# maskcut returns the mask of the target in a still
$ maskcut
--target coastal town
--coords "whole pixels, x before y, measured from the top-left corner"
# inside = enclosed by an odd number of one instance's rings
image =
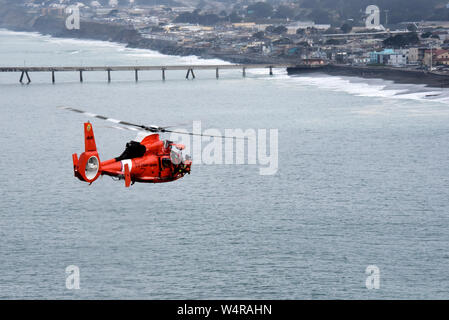
[[[294,15],[301,9],[297,2],[282,2],[278,5],[255,1],[230,3],[216,2],[199,3],[195,6],[191,1],[172,1],[172,5],[166,4],[141,4],[145,1],[91,1],[77,2],[66,0],[41,1],[27,0],[20,4],[28,14],[41,17],[58,17],[63,19],[75,8],[79,12],[81,23],[91,23],[122,27],[137,31],[139,44],[130,39],[127,44],[159,50],[164,53],[185,55],[193,54],[205,57],[217,57],[236,62],[291,62],[303,65],[318,66],[330,64],[356,66],[384,66],[414,70],[425,70],[449,74],[449,21],[409,21],[397,23],[388,23],[388,10],[374,6],[370,16],[369,8],[359,8],[363,13],[338,25],[310,19],[313,15],[302,14]],[[439,9],[449,11],[449,4]]]

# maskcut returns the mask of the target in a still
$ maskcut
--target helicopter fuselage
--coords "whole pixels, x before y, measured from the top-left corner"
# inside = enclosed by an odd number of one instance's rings
[[[74,175],[81,180],[91,183],[96,180],[99,176],[104,175],[115,177],[119,179],[124,179],[127,187],[132,183],[136,182],[153,183],[160,183],[174,181],[184,177],[185,174],[190,174],[190,170],[192,162],[190,159],[183,159],[182,154],[183,145],[174,144],[170,141],[161,141],[158,134],[152,134],[147,136],[139,143],[133,141],[127,144],[127,147],[121,156],[116,158],[100,162],[91,123],[84,123],[85,143],[85,150],[78,159],[77,154],[73,154]]]

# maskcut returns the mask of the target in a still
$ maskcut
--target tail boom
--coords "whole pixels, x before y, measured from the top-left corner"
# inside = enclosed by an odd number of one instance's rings
[[[100,160],[96,146],[95,139],[93,131],[92,124],[88,122],[89,123],[84,123],[84,132],[85,152],[81,153],[78,160],[77,154],[72,155],[75,176],[81,180],[90,183],[94,182],[101,174],[101,165]]]

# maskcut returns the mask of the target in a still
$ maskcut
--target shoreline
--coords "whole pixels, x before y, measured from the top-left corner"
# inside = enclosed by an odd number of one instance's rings
[[[288,74],[296,75],[319,72],[330,75],[341,76],[349,76],[358,77],[366,79],[379,79],[392,81],[399,84],[404,84],[425,85],[431,88],[449,88],[449,75],[417,70],[404,69],[382,66],[359,66],[337,65],[333,64],[315,69],[291,68],[287,68]]]
[[[0,27],[8,30],[20,32],[37,32],[43,35],[48,35],[59,38],[65,38],[89,40],[98,40],[118,43],[124,45],[129,48],[140,49],[149,49],[163,54],[175,56],[196,56],[203,59],[220,59],[226,62],[244,64],[295,63],[290,59],[276,59],[260,55],[237,54],[233,53],[217,52],[206,49],[198,48],[185,47],[178,45],[175,41],[145,38],[134,29],[123,25],[107,24],[91,21],[82,20],[80,30],[70,30],[66,29],[64,19],[57,16],[37,16],[28,14],[20,7],[16,6],[0,12]]]
[[[19,5],[0,12],[0,28],[18,32],[35,32],[57,38],[62,38],[105,41],[117,43],[133,49],[146,49],[173,56],[196,56],[202,59],[219,59],[226,62],[241,64],[277,64],[282,63],[295,64],[298,60],[272,58],[261,55],[251,54],[231,54],[198,48],[181,47],[175,41],[145,38],[134,29],[122,25],[106,24],[90,21],[82,21],[82,28],[78,30],[66,30],[65,25],[65,20],[56,16],[38,16],[27,14]],[[436,88],[449,88],[449,75],[416,70],[402,69],[383,66],[355,66],[331,64],[314,68],[304,68],[299,66],[294,68],[287,68],[287,74],[292,75],[298,75],[319,72],[336,76],[353,76],[368,79],[374,78],[393,81],[394,83],[423,85]]]

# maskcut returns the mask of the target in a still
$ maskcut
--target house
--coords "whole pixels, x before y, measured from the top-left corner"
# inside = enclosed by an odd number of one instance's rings
[[[438,48],[439,49],[429,49],[425,50],[423,61],[423,64],[427,66],[434,65],[449,65],[449,50],[442,49]]]
[[[394,50],[392,49],[384,49],[383,51],[379,52],[370,52],[370,64],[387,64],[390,58],[390,55],[395,54]]]
[[[418,63],[422,60],[418,59],[420,58],[419,53],[419,48],[410,48],[408,52],[408,62],[412,64]]]
[[[242,22],[240,23],[234,23],[231,25],[235,28],[240,29],[254,29],[256,26],[257,25],[253,22]]]
[[[393,66],[400,67],[404,66],[408,64],[409,60],[408,61],[409,50],[395,50],[393,54],[390,54],[387,64]]]
[[[449,65],[449,50],[439,49],[441,50],[437,50],[435,54],[435,60],[434,60],[437,65]]]
[[[377,64],[394,66],[399,67],[407,65],[409,62],[409,49],[392,50],[394,49],[386,49],[379,52],[371,52],[369,60],[370,64]]]

